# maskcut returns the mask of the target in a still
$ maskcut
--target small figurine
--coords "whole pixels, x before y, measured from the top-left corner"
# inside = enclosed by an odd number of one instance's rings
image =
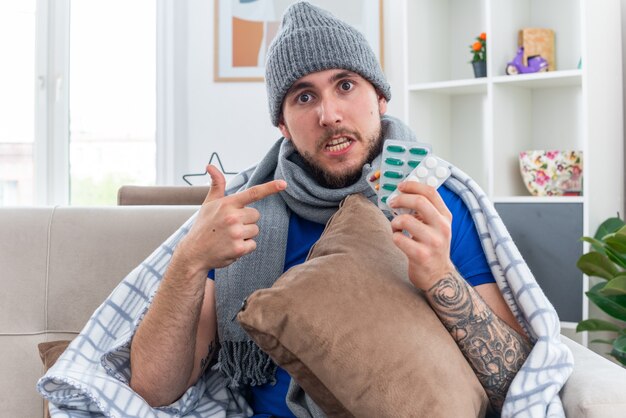
[[[523,64],[524,47],[520,46],[515,57],[512,61],[508,63],[505,71],[507,75],[523,74],[528,73],[543,72],[548,71],[548,61],[539,55],[528,57],[528,64],[527,66]]]

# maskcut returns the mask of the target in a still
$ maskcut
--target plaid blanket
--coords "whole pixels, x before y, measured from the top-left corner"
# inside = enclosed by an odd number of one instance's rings
[[[53,417],[103,416],[108,417],[243,417],[252,415],[252,411],[240,394],[229,389],[217,371],[208,372],[177,401],[166,407],[152,408],[128,386],[130,375],[130,343],[137,326],[150,305],[176,245],[188,231],[195,219],[195,214],[144,261],[125,277],[92,316],[83,329],[56,363],[37,383],[37,390],[51,402],[51,413]],[[503,407],[502,417],[564,417],[559,391],[573,370],[573,358],[571,352],[560,340],[559,318],[535,280],[490,201],[476,183],[458,168],[452,166],[452,174],[446,182],[447,186],[461,197],[470,210],[477,228],[488,261],[501,292],[519,322],[531,337],[535,344],[524,365],[512,382]],[[229,182],[227,193],[239,189],[248,179],[253,167],[238,175]]]

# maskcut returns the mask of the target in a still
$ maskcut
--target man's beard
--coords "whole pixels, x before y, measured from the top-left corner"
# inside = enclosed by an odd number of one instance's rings
[[[358,140],[363,141],[367,146],[368,152],[363,161],[352,169],[347,169],[338,173],[331,173],[324,170],[314,159],[312,155],[306,152],[302,153],[296,148],[296,150],[301,157],[306,170],[310,173],[316,182],[325,188],[338,189],[349,186],[359,181],[362,175],[362,167],[367,163],[369,163],[381,153],[383,144],[382,137],[382,127],[377,131],[364,141],[359,134],[355,132],[337,131],[328,131],[319,143],[325,143],[327,138],[343,133],[347,133]]]

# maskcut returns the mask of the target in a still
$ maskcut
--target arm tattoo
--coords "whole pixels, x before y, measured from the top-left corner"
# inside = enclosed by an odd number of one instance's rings
[[[459,347],[471,366],[485,390],[494,409],[500,412],[511,381],[526,359],[532,347],[529,342],[496,316],[476,292],[456,271],[446,276],[433,285],[426,294],[430,304]]]
[[[215,343],[216,342],[212,341],[209,344],[208,351],[207,355],[203,358],[201,360],[200,366],[201,374],[204,373],[210,362],[212,360],[215,349]]]

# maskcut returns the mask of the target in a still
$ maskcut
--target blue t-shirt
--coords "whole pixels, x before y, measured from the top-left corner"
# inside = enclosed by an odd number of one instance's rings
[[[453,216],[450,256],[452,261],[460,274],[473,286],[495,282],[482,248],[479,237],[470,213],[460,197],[445,186],[441,186],[438,191]],[[255,413],[254,417],[295,417],[286,405],[285,399],[291,378],[285,370],[278,367],[276,374],[276,385],[268,384],[251,387],[251,406]],[[284,271],[305,261],[311,248],[320,237],[326,225],[306,220],[292,212],[289,223]],[[212,270],[209,277],[213,278]]]

